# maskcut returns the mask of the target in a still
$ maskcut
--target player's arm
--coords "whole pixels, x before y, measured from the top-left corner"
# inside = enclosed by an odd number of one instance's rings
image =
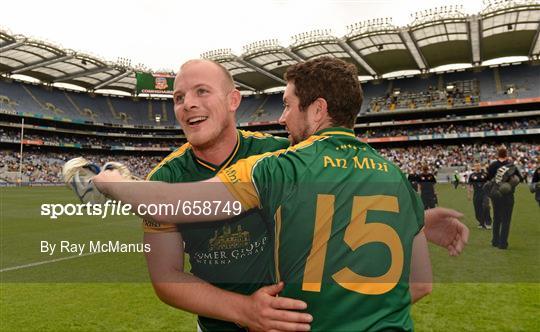
[[[108,197],[126,204],[130,204],[133,212],[140,214],[139,207],[146,207],[150,205],[161,206],[172,206],[173,210],[162,209],[160,213],[143,215],[144,219],[159,223],[178,223],[209,222],[229,219],[233,216],[230,209],[212,209],[211,213],[194,213],[184,214],[182,202],[192,203],[196,201],[205,202],[219,202],[220,206],[236,206],[240,208],[239,213],[243,212],[245,204],[238,204],[235,198],[219,178],[215,177],[205,181],[184,183],[170,183],[154,181],[135,181],[124,179],[117,170],[106,170],[95,176],[92,180],[99,191]],[[181,206],[179,210],[175,211],[177,206]]]
[[[166,232],[152,233],[146,232],[144,236],[144,243],[149,244],[152,250],[146,253],[146,258],[150,275],[155,292],[161,300],[171,306],[187,311],[204,316],[227,321],[231,321],[254,330],[262,330],[277,329],[285,331],[308,331],[311,318],[308,314],[286,310],[298,310],[305,309],[306,304],[301,301],[285,298],[278,298],[274,296],[281,290],[282,286],[276,285],[262,288],[251,296],[246,296],[223,290],[208,283],[184,271],[184,256],[182,236],[180,232]]]
[[[411,265],[411,270],[409,278],[409,288],[411,296],[411,302],[414,303],[432,292],[432,272],[426,238],[423,231],[422,231],[416,235],[413,242]]]

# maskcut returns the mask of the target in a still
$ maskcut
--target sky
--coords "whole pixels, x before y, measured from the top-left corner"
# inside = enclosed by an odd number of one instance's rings
[[[200,57],[200,53],[221,48],[230,48],[236,56],[242,54],[242,46],[257,41],[277,38],[282,46],[291,45],[291,36],[315,29],[332,29],[333,35],[340,37],[346,34],[346,25],[371,19],[390,17],[396,26],[404,26],[411,22],[410,14],[419,11],[449,5],[462,5],[464,13],[473,14],[483,10],[482,0],[408,0],[340,0],[336,1],[294,0],[253,0],[249,1],[235,0],[198,1],[150,0],[98,0],[88,1],[66,0],[12,0],[2,2],[2,20],[0,26],[14,34],[20,34],[51,42],[65,48],[98,56],[110,61],[116,61],[119,57],[131,59],[132,65],[141,63],[155,71],[162,69],[176,71],[185,60]]]

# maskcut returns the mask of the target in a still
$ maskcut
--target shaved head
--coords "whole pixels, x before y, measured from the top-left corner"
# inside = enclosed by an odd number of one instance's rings
[[[232,76],[229,72],[224,66],[217,62],[212,60],[202,59],[193,59],[187,61],[180,67],[179,74],[180,74],[182,70],[191,65],[196,64],[206,64],[209,66],[214,67],[220,71],[220,77],[222,80],[222,84],[225,91],[229,91],[235,88],[234,80],[233,80]]]
[[[237,137],[235,115],[241,100],[241,94],[235,87],[231,75],[221,64],[208,60],[198,59],[188,61],[181,66],[175,78],[173,98],[175,115],[183,130],[189,143],[200,153],[214,149],[221,142],[236,142]]]

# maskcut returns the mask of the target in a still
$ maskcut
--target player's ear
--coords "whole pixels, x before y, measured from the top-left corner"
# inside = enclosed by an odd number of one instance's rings
[[[323,121],[328,117],[329,117],[328,112],[328,107],[327,103],[325,99],[319,97],[314,101],[315,111],[314,118],[317,123],[321,123]]]
[[[240,91],[236,89],[234,89],[230,92],[229,97],[229,101],[230,111],[236,111],[240,104],[242,97]]]

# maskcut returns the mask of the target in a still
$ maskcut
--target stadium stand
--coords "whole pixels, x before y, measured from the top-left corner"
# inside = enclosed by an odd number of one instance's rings
[[[482,122],[470,122],[465,124],[459,123],[450,123],[443,125],[423,125],[415,127],[407,126],[400,126],[395,128],[387,127],[380,127],[376,129],[368,129],[359,135],[360,138],[379,137],[409,136],[416,135],[439,134],[458,134],[475,132],[490,131],[496,132],[508,130],[540,128],[539,120],[540,118],[531,119],[495,122],[490,121]]]
[[[406,173],[421,163],[434,164],[440,174],[467,167],[474,160],[486,161],[493,159],[495,146],[502,143],[511,144],[519,165],[527,172],[537,164],[540,129],[540,61],[538,27],[527,20],[536,16],[538,5],[523,6],[518,3],[503,5],[498,2],[488,2],[482,11],[473,16],[445,8],[418,14],[406,27],[397,27],[385,20],[374,20],[351,25],[346,35],[338,38],[322,29],[293,36],[294,43],[284,48],[275,40],[260,41],[245,46],[243,55],[236,56],[228,48],[206,52],[201,57],[219,62],[229,69],[239,89],[246,93],[236,114],[239,127],[281,135],[287,134],[277,123],[282,111],[282,93],[265,93],[266,89],[284,88],[283,73],[290,64],[324,55],[340,57],[356,65],[363,80],[364,99],[355,128],[357,135],[397,163]],[[66,159],[79,155],[89,155],[101,164],[111,155],[124,161],[139,175],[144,175],[157,160],[182,144],[185,138],[175,119],[171,98],[151,98],[137,94],[137,69],[121,62],[107,62],[70,50],[71,57],[52,59],[47,49],[55,46],[22,36],[15,37],[0,28],[3,52],[0,56],[0,145],[1,152],[0,179],[12,183],[18,169],[18,153],[21,117],[25,120],[23,164],[23,181],[58,181],[58,168]],[[486,61],[513,55],[528,57],[524,61],[486,66]],[[53,87],[53,83],[75,84],[87,90],[81,92]],[[27,75],[44,83],[34,84],[18,81],[15,74]],[[100,89],[128,92],[131,96],[100,95]],[[442,65],[467,64],[472,68],[440,70]],[[64,74],[47,67],[52,63],[66,69]],[[517,24],[497,26],[494,22],[507,22],[511,18]],[[42,57],[35,63],[25,58],[37,55]],[[86,61],[93,69],[78,66]],[[527,33],[537,37],[524,40]],[[62,54],[67,51],[59,48],[55,52]],[[378,37],[375,44],[372,33]],[[527,15],[515,15],[527,11]]]
[[[160,137],[150,138],[135,138],[135,137],[119,139],[118,138],[94,136],[88,135],[76,135],[65,133],[48,133],[28,132],[24,134],[24,138],[29,145],[33,141],[43,145],[74,147],[79,147],[87,145],[94,149],[99,149],[110,150],[113,146],[117,149],[124,147],[163,147],[165,151],[172,147],[179,147],[185,142],[181,140],[165,139],[160,139]],[[9,128],[0,128],[0,141],[7,142],[20,143],[20,130]]]
[[[59,169],[64,161],[79,155],[89,156],[99,164],[110,159],[110,154],[129,165],[137,175],[144,176],[159,159],[185,142],[175,122],[173,106],[170,99],[161,100],[144,98],[118,97],[76,92],[0,79],[0,108],[4,116],[0,122],[0,143],[2,147],[0,170],[0,181],[11,183],[19,179],[18,169],[19,159],[17,149],[20,143],[20,127],[16,119],[23,115],[33,114],[37,124],[27,124],[25,129],[22,180],[32,183],[59,182]],[[375,122],[370,118],[363,119],[356,129],[358,137],[371,143],[406,172],[419,167],[420,163],[434,164],[441,180],[454,171],[468,168],[473,161],[487,162],[494,157],[495,145],[508,138],[513,147],[517,147],[516,160],[526,174],[535,169],[539,152],[534,140],[540,133],[540,113],[534,108],[514,113],[509,105],[503,113],[469,115],[458,117],[446,114],[415,120],[402,120],[398,117],[386,122]],[[367,82],[363,84],[365,99],[362,109],[367,111],[364,117],[373,113],[390,114],[394,111],[419,109],[439,106],[449,110],[458,106],[474,110],[479,101],[498,101],[511,98],[538,98],[540,94],[534,87],[540,85],[540,66],[523,64],[518,66],[499,67],[439,74]],[[263,131],[278,120],[282,110],[282,93],[246,95],[237,111],[238,125],[260,125]],[[504,137],[489,146],[473,137],[500,137]],[[385,143],[403,139],[410,142],[405,146],[387,147]],[[379,107],[375,110],[373,101],[381,101]],[[458,93],[447,86],[461,87]],[[436,144],[428,146],[423,143],[430,140]],[[469,84],[474,88],[468,91],[463,86]],[[513,87],[511,95],[503,89]],[[518,142],[533,137],[533,142]],[[467,91],[472,99],[465,102]],[[92,124],[106,124],[98,128]],[[283,129],[274,131],[284,135]],[[454,103],[447,102],[450,97]],[[156,123],[156,114],[160,121]]]
[[[500,97],[511,96],[514,98],[529,98],[538,97],[540,93],[540,68],[537,66],[524,65],[514,66],[510,66],[500,67],[500,82],[502,89],[502,93]]]
[[[51,87],[39,86],[0,79],[0,95],[5,97],[0,99],[0,107],[7,110],[31,113],[37,115],[55,116],[64,119],[90,121],[100,123],[151,126],[176,126],[172,103],[170,99],[164,100],[141,99],[135,100],[129,97],[125,98],[96,95],[61,90]],[[156,115],[159,115],[160,121],[156,122]]]
[[[419,169],[421,164],[430,164],[442,173],[448,168],[470,169],[475,161],[479,161],[485,164],[495,159],[497,149],[495,145],[483,143],[477,144],[442,145],[438,144],[429,146],[413,146],[402,148],[379,148],[379,152],[397,165],[405,172],[409,172],[414,169]],[[164,154],[136,155],[101,153],[89,150],[83,151],[46,152],[36,149],[32,149],[23,153],[23,174],[28,181],[40,183],[45,182],[56,183],[61,182],[61,169],[64,162],[72,158],[82,155],[93,162],[101,165],[114,159],[125,164],[137,176],[144,177],[163,158]],[[540,154],[539,146],[533,143],[519,142],[515,143],[507,143],[511,148],[513,158],[520,169],[530,177],[534,171],[539,165],[537,161]],[[18,173],[20,155],[17,150],[0,150],[0,181],[13,182],[14,178],[10,173]]]
[[[385,126],[361,128],[357,130],[359,139],[364,139],[384,137],[395,137],[433,134],[437,135],[454,134],[462,135],[467,133],[480,132],[493,132],[496,136],[499,132],[512,131],[510,134],[515,134],[513,131],[527,129],[540,129],[540,117],[521,117],[516,119],[493,121],[484,121],[446,122],[442,124],[434,123],[428,124],[392,126]],[[29,141],[36,141],[49,142],[57,144],[73,144],[101,146],[110,146],[115,145],[133,147],[142,147],[146,146],[163,147],[178,146],[186,141],[177,135],[170,135],[157,132],[147,132],[143,135],[136,136],[126,132],[120,133],[115,133],[114,137],[109,137],[108,133],[102,132],[88,132],[80,131],[76,132],[70,131],[61,132],[46,130],[42,128],[33,127],[25,132],[24,138]],[[20,129],[5,123],[0,123],[0,141],[5,142],[20,142]]]
[[[34,183],[62,183],[61,172],[63,164],[68,160],[81,155],[73,152],[51,152],[45,153],[38,151],[28,151],[23,154],[23,168],[24,180]],[[128,155],[115,155],[113,160],[121,162],[128,166],[134,175],[141,177],[145,177],[148,172],[164,157],[161,155],[140,156]],[[13,182],[16,177],[12,177],[13,173],[18,173],[20,157],[20,153],[12,150],[0,150],[0,181],[7,182]],[[93,154],[85,154],[85,158],[96,164],[101,165],[112,159],[110,153],[104,154]]]
[[[480,71],[467,71],[439,74],[431,74],[425,77],[419,76],[388,80],[364,82],[363,86],[364,92],[364,101],[360,113],[471,106],[478,105],[479,101],[488,102],[521,98],[540,98],[540,65],[521,64],[507,67],[484,68]],[[0,105],[1,109],[58,117],[63,119],[80,120],[113,124],[147,126],[176,126],[172,102],[168,99],[164,100],[155,100],[143,98],[134,99],[63,91],[50,87],[38,86],[0,79]],[[244,96],[241,106],[237,111],[237,120],[239,124],[256,122],[260,123],[277,122],[282,110],[282,93],[275,94]],[[156,115],[160,121],[156,122]]]

